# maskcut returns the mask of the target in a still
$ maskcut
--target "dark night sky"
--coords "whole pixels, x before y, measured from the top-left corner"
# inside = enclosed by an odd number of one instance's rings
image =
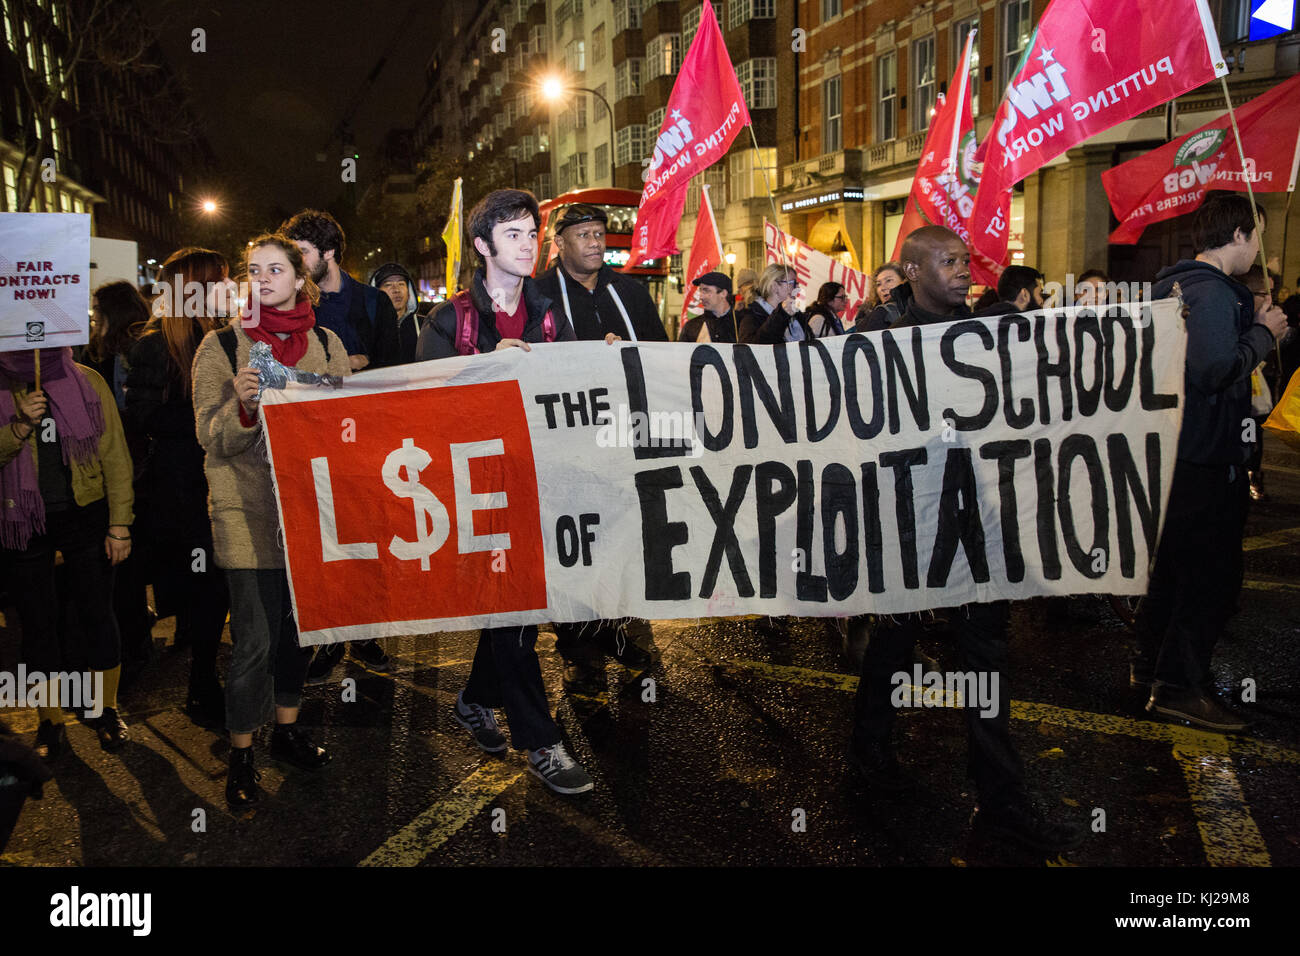
[[[272,205],[292,211],[307,205],[327,205],[341,194],[340,143],[331,136],[381,56],[393,45],[384,68],[352,117],[352,130],[360,157],[357,173],[357,196],[366,187],[384,134],[391,128],[411,127],[424,85],[424,68],[457,1],[395,0],[297,2],[289,0],[141,0],[172,67],[182,75],[193,93],[196,109],[219,162],[221,176],[238,182],[231,200],[271,211]],[[192,30],[200,26],[206,31],[206,53],[191,52]],[[316,159],[322,150],[329,154],[325,163]]]

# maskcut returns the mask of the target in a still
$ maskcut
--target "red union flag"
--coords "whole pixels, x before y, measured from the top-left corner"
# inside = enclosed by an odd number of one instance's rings
[[[985,164],[972,218],[972,252],[999,263],[1005,258],[1009,220],[998,207],[1014,185],[1058,155],[1092,136],[1227,73],[1206,0],[1051,0],[1013,75],[979,154]]]
[[[644,261],[679,252],[675,240],[690,179],[724,156],[740,129],[750,123],[749,113],[711,5],[705,0],[699,28],[686,56],[667,103],[663,125],[655,142],[652,158],[644,174],[645,184],[639,205],[630,255],[625,271]]]
[[[1235,110],[1247,167],[1244,172],[1227,113],[1166,145],[1104,172],[1101,178],[1120,226],[1110,236],[1111,243],[1134,244],[1148,225],[1196,210],[1208,190],[1220,189],[1245,191],[1247,179],[1255,192],[1294,191],[1300,157],[1300,113],[1294,105],[1300,90],[1300,75],[1296,75]]]
[[[927,135],[899,231],[892,259],[898,262],[904,240],[913,229],[933,224],[948,227],[970,245],[969,221],[974,209],[974,199],[980,180],[978,166],[975,160],[976,148],[969,84],[969,65],[976,34],[972,29],[968,36],[964,54],[948,88],[955,92],[950,100],[941,95]],[[973,256],[972,265],[974,280],[985,285],[995,284],[999,270]],[[1004,219],[1009,218],[1009,205],[1002,213]]]
[[[724,257],[707,185],[702,188],[702,200],[698,216],[685,278],[686,284],[681,320],[683,324],[687,321],[689,309],[696,304],[698,289],[692,285],[695,280],[720,266]]]

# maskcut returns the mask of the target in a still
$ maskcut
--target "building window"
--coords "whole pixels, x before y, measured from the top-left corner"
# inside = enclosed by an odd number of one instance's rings
[[[729,0],[727,26],[731,30],[737,29],[749,20],[775,18],[775,12],[776,0]]]
[[[609,144],[599,144],[594,151],[594,165],[595,175],[603,177],[609,168]]]
[[[591,36],[591,62],[594,64],[602,62],[605,56],[605,26],[603,22],[593,29]]]
[[[631,96],[641,95],[642,90],[642,58],[629,58],[618,64],[616,71],[616,79],[615,102]]]
[[[629,29],[638,29],[641,24],[641,0],[614,0],[614,13],[613,18],[615,35]]]
[[[757,150],[751,148],[730,155],[730,194],[732,201],[753,198],[762,198],[767,196],[767,184],[776,182],[776,147],[764,147]],[[763,173],[766,168],[766,179]]]
[[[1247,39],[1249,32],[1249,21],[1251,13],[1249,0],[1219,0],[1210,7],[1215,14],[1215,20],[1220,42],[1227,43]]]
[[[533,54],[545,54],[548,50],[548,38],[545,25],[538,24],[530,27],[529,51]]]
[[[978,37],[972,48],[968,82],[971,100],[972,117],[979,115],[980,70],[979,43]],[[974,17],[956,24],[954,30],[953,57],[958,58],[963,55],[967,39],[972,29],[978,29],[979,17]],[[950,89],[948,96],[956,95],[956,91]]]
[[[662,129],[664,120],[666,113],[666,108],[658,108],[650,113],[647,120],[647,128],[651,135],[657,136]]]
[[[698,30],[704,5],[691,3],[686,6],[690,7],[681,14],[681,35],[688,46],[693,40]],[[712,4],[715,21],[721,25],[718,10],[719,4]]]
[[[839,151],[842,147],[842,124],[841,77],[837,76],[823,82],[822,88],[823,110],[823,154]]]
[[[552,197],[552,176],[548,173],[541,173],[534,179],[534,193],[540,199],[544,200]]]
[[[709,194],[710,202],[715,212],[720,211],[725,208],[728,199],[727,192],[727,184],[726,167],[722,164],[716,164],[707,169],[703,175],[703,183],[709,186]]]
[[[912,45],[911,56],[913,97],[911,130],[914,132],[927,129],[930,123],[932,110],[935,104],[936,84],[935,39],[933,35],[916,41]]]
[[[877,62],[877,82],[878,98],[876,122],[876,140],[881,142],[893,139],[897,136],[897,66],[896,53],[892,51],[881,56]]]
[[[567,70],[571,73],[581,72],[585,71],[585,42],[581,39],[573,39],[566,45],[565,60]]]
[[[633,124],[616,130],[616,165],[621,166],[640,162],[646,152],[646,126]]]
[[[763,57],[742,61],[737,68],[737,74],[746,103],[750,109],[768,109],[776,107],[776,59],[772,57]]]
[[[840,16],[842,12],[842,4],[841,0],[821,0],[822,21],[827,22]]]
[[[653,79],[659,76],[674,76],[680,69],[682,55],[680,35],[673,33],[656,35],[646,46],[646,61],[647,79]]]
[[[5,208],[9,211],[16,211],[18,203],[17,180],[17,169],[13,166],[5,164],[3,168],[3,179],[5,203]]]
[[[1002,46],[1002,86],[1008,85],[1014,76],[1021,57],[1025,51],[1033,30],[1030,0],[1005,0],[1002,7],[1003,15]]]

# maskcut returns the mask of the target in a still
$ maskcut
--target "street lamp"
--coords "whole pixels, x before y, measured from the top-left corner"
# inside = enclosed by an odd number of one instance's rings
[[[609,120],[609,151],[611,182],[611,186],[615,186],[615,140],[614,119],[611,107],[605,97],[594,89],[568,86],[563,79],[555,75],[550,75],[542,79],[539,88],[542,97],[549,102],[558,102],[567,93],[573,92],[590,94],[598,98],[605,107]]]
[[[724,257],[729,267],[730,278],[734,281],[734,266],[737,256],[735,252],[727,252]]]
[[[211,199],[207,199],[202,202],[202,209],[204,213],[213,214],[217,211],[217,203]]]

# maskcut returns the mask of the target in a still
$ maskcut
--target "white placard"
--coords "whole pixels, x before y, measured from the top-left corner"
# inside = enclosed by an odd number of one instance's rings
[[[89,332],[89,261],[90,215],[71,213],[0,213],[0,352],[86,344]]]

